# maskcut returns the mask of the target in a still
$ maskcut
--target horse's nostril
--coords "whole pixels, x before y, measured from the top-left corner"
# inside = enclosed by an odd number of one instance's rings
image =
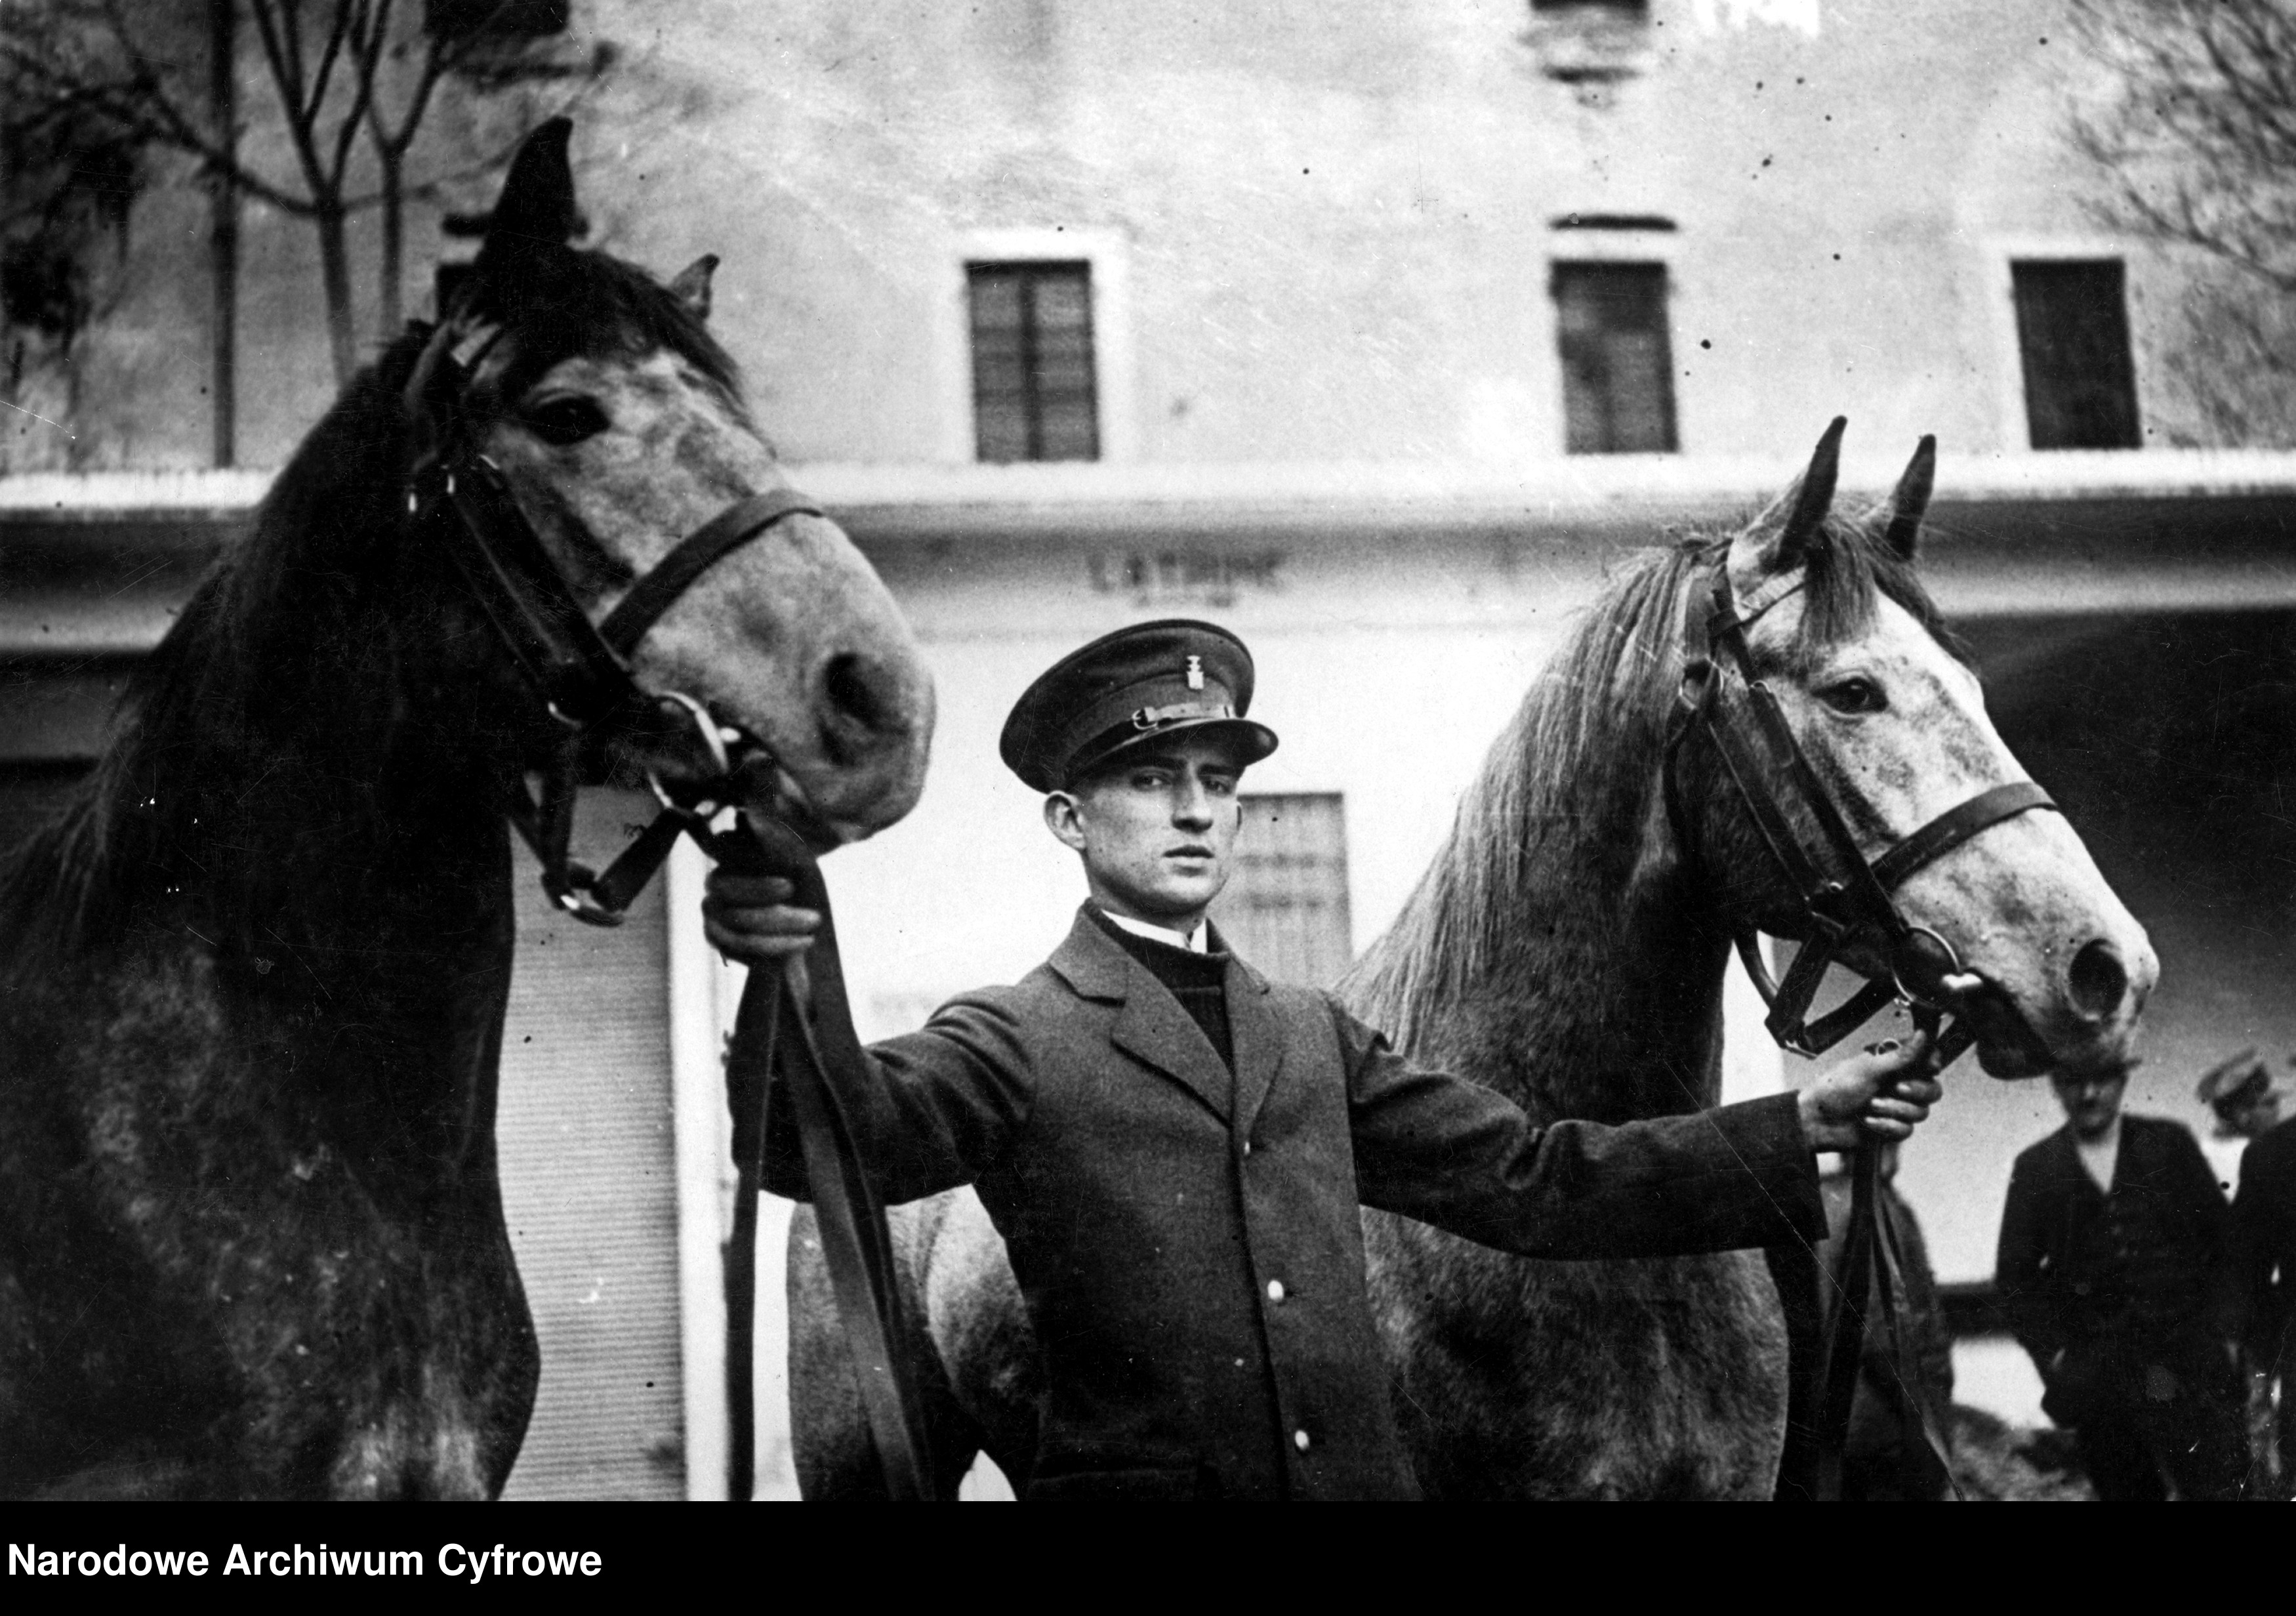
[[[2093,1021],[2105,1021],[2120,1009],[2129,989],[2128,975],[2118,952],[2111,943],[2098,939],[2082,947],[2073,957],[2068,973],[2068,988],[2073,1005],[2079,1013]]]
[[[840,763],[851,764],[885,738],[898,735],[904,728],[900,683],[898,674],[877,661],[849,652],[832,656],[824,667],[822,689],[824,700],[821,730],[826,751]]]

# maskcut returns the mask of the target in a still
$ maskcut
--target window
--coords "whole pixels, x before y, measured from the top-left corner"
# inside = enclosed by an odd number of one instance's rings
[[[1557,263],[1553,277],[1564,390],[1567,452],[1572,454],[1674,452],[1677,447],[1671,384],[1671,359],[1667,323],[1667,272],[1663,264],[1604,263]]]
[[[976,456],[987,462],[1093,460],[1100,456],[1090,264],[1073,262],[974,263],[967,265]]]
[[[2019,262],[2012,265],[2013,288],[2031,448],[2136,448],[2141,444],[2120,260]]]
[[[426,19],[430,32],[443,39],[457,39],[476,36],[497,39],[538,38],[564,33],[570,23],[570,0],[427,0]]]
[[[1212,921],[1246,961],[1272,979],[1298,985],[1328,986],[1345,970],[1352,956],[1342,799],[1335,794],[1243,795],[1235,866],[1227,887],[1210,911]]]
[[[1652,49],[1647,0],[1529,0],[1528,29],[1521,36],[1545,76],[1578,87],[1582,103],[1597,106],[1610,104],[1606,88],[1648,69]]]

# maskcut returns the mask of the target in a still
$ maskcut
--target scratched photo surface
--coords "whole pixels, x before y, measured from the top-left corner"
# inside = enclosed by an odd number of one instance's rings
[[[1917,578],[1952,636],[1904,653],[1980,676],[1946,716],[1988,748],[1971,782],[2030,776],[2055,800],[2049,845],[2013,869],[2017,829],[1906,886],[1907,912],[1967,914],[2060,857],[2133,920],[2109,1012],[2131,1112],[2187,1128],[2229,1198],[2245,1144],[2195,1092],[2202,1073],[2251,1047],[2280,1085],[2296,1052],[2296,302],[2284,122],[2174,115],[2290,91],[2270,65],[2296,6],[2239,0],[2231,48],[2209,55],[2185,9],[2066,0],[1430,0],[1115,8],[1066,0],[455,0],[378,10],[345,0],[192,0],[132,9],[22,0],[0,32],[0,845],[63,857],[38,831],[100,776],[119,700],[343,389],[398,353],[477,265],[512,151],[550,118],[570,118],[573,238],[664,283],[714,255],[680,295],[738,372],[745,446],[722,488],[772,463],[849,537],[906,620],[936,707],[921,796],[855,820],[826,868],[854,1018],[865,1040],[911,1031],[955,994],[1023,977],[1067,934],[1084,885],[996,745],[1012,703],[1039,671],[1096,635],[1155,618],[1209,619],[1246,641],[1277,751],[1247,774],[1237,873],[1211,918],[1261,972],[1388,1012],[1400,1042],[1472,1066],[1445,1022],[1484,1005],[1415,1001],[1390,953],[1348,974],[1421,901],[1423,875],[1496,824],[1494,800],[1546,803],[1537,844],[1585,868],[1470,918],[1565,980],[1521,1029],[1554,1062],[1518,1095],[1548,1114],[1628,1115],[1662,1103],[1596,1083],[1597,1021],[1653,1047],[1720,1011],[1720,1051],[1688,1031],[1706,1103],[1777,1093],[1906,1021],[1897,1011],[1817,1062],[1780,1051],[1742,966],[1636,998],[1611,987],[1657,946],[1617,899],[1669,834],[1655,784],[1680,625],[1634,619],[1627,602],[1655,546],[1739,530],[1794,482],[1840,415],[1840,522],[1882,512],[1925,436],[1937,439]],[[491,1166],[539,1364],[529,1422],[502,1454],[509,1497],[724,1497],[730,1437],[722,1256],[735,1197],[721,1055],[745,982],[701,935],[702,857],[683,845],[615,929],[586,927],[553,903],[521,844]],[[1894,1194],[1925,1265],[1931,1367],[1977,1488],[2079,1492],[2052,1463],[2039,1374],[2006,1328],[1992,1283],[2012,1163],[2065,1121],[2048,1081],[1991,1077],[1971,1054],[1895,1166]],[[1603,1359],[1540,1349],[1561,1413],[1449,1412],[1497,1490],[1574,1486],[1500,1447],[1637,1421]],[[757,1491],[797,1497],[786,1257],[791,1203],[769,1199],[758,1219]],[[1509,1326],[1554,1338],[1661,1306],[1599,1264],[1545,1291]],[[603,866],[653,818],[654,797],[629,774],[582,796],[573,852]],[[1874,851],[1939,810],[1968,757],[1931,730],[1894,760],[1912,808],[1869,833]],[[63,1039],[29,1011],[47,962],[28,923],[0,935],[0,1039]],[[625,504],[652,510],[696,450],[665,429]],[[2046,958],[2035,898],[1964,945]],[[1440,1297],[1381,1316],[1393,1337],[1443,1324]],[[9,1207],[56,1169],[14,1148]],[[1636,813],[1595,814],[1608,777],[1641,780]],[[985,1453],[964,1496],[1012,1496]],[[120,1253],[76,1256],[101,1292]],[[288,1150],[282,1173],[340,1170]],[[152,1324],[128,1286],[120,1328]]]

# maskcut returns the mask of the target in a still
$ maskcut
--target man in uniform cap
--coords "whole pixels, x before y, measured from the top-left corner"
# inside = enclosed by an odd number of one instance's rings
[[[1204,915],[1230,874],[1243,770],[1276,750],[1275,733],[1251,718],[1253,663],[1240,640],[1208,622],[1160,621],[1122,628],[1064,658],[1021,694],[1002,734],[1003,760],[1044,799],[1047,829],[1080,857],[1088,894],[1064,942],[1020,984],[960,996],[918,1030],[873,1046],[874,1103],[857,1122],[861,1153],[890,1202],[972,1183],[1004,1241],[1044,1358],[1037,1454],[1027,1497],[1309,1498],[1413,1496],[1366,1292],[1358,1205],[1380,1206],[1530,1257],[1652,1257],[1819,1240],[1825,1234],[1815,1153],[1908,1135],[1939,1092],[1919,1042],[1847,1061],[1798,1094],[1611,1128],[1571,1120],[1542,1126],[1488,1087],[1413,1067],[1324,992],[1273,985],[1234,955]],[[717,873],[704,909],[709,938],[731,956],[771,962],[803,948],[818,917],[787,906],[785,882]],[[768,1123],[768,1188],[806,1194],[795,1138]]]
[[[2273,1085],[2268,1067],[2258,1049],[2252,1046],[2208,1070],[2198,1081],[2196,1096],[2216,1113],[2219,1136],[2251,1140],[2260,1137],[2278,1122],[2283,1093]]]
[[[2257,1048],[2252,1046],[2208,1069],[2196,1084],[2196,1097],[2214,1113],[2215,1124],[2201,1145],[2226,1196],[2234,1195],[2239,1181],[2242,1164],[2250,1142],[2262,1136],[2280,1120],[2281,1094],[2272,1086],[2268,1067]]]

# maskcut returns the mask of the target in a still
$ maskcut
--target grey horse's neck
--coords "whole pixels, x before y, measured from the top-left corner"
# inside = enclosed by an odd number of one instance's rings
[[[1577,1116],[1605,1120],[1681,1112],[1712,1103],[1718,1094],[1725,933],[1675,852],[1660,798],[1663,719],[1650,712],[1590,726],[1577,680],[1567,670],[1544,677],[1494,748],[1447,841],[1397,922],[1342,984],[1348,1003],[1415,1058],[1492,1085],[1541,1117]]]
[[[1410,929],[1408,914],[1351,977],[1343,993],[1353,1009],[1393,1035],[1414,1059],[1489,1084],[1542,1118],[1570,1116],[1609,1121],[1689,1111],[1713,1103],[1719,1091],[1722,981],[1727,939],[1654,883],[1620,894],[1608,916],[1594,896],[1563,876],[1578,861],[1566,848],[1554,856],[1554,882],[1527,883],[1510,905],[1515,918],[1511,945],[1455,981],[1432,981],[1390,942]]]

